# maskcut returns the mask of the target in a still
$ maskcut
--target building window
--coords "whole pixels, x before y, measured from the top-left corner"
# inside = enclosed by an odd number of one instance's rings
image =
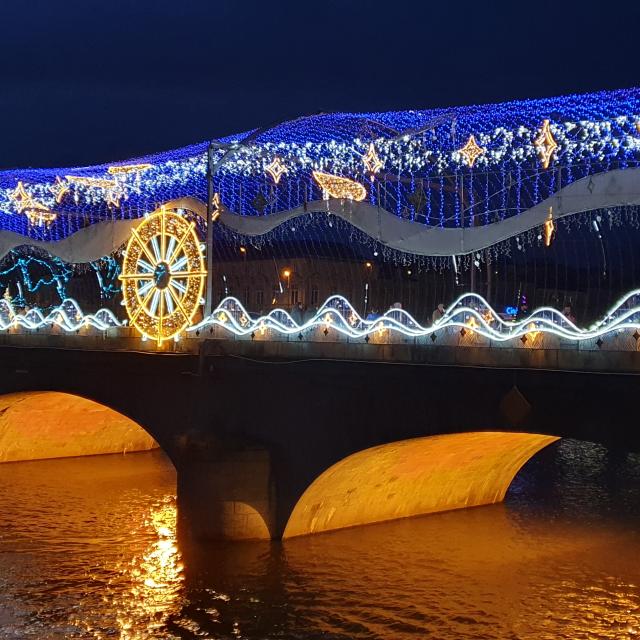
[[[249,307],[250,293],[250,289],[247,285],[244,290],[244,300],[243,300],[245,307]]]
[[[259,311],[263,308],[264,300],[264,294],[263,290],[257,290],[256,293],[256,305]]]
[[[316,286],[311,289],[310,304],[313,306],[317,306],[319,303],[319,290]]]
[[[294,287],[293,286],[290,290],[290,304],[293,305],[297,304],[299,300],[298,289]]]

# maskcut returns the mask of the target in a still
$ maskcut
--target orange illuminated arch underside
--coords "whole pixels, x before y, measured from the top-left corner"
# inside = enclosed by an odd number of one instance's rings
[[[153,437],[131,419],[99,403],[71,394],[47,391],[13,393],[0,396],[0,463],[44,459],[151,450],[159,447]]]
[[[354,454],[333,465],[313,482],[297,503],[289,519],[283,537],[291,537],[425,514],[500,502],[517,472],[534,454],[559,438],[551,436],[523,433],[491,432],[467,433],[433,436],[401,441],[371,448]]]

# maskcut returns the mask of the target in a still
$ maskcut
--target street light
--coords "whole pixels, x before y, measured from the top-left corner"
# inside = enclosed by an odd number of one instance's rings
[[[283,272],[284,279],[285,277],[287,281],[287,288],[290,288],[290,281],[291,271],[290,269],[285,269]]]

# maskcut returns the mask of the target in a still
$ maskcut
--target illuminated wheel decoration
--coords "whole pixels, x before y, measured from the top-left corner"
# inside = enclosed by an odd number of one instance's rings
[[[130,322],[143,336],[156,340],[159,346],[163,341],[173,338],[190,325],[198,307],[202,302],[203,291],[206,274],[203,253],[195,229],[195,224],[176,213],[163,209],[145,218],[132,232],[123,261],[121,278],[123,298]]]

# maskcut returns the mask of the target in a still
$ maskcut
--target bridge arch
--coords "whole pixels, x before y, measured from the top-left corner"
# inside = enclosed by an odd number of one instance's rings
[[[531,457],[558,438],[554,436],[525,433],[483,431],[429,436],[394,442],[359,451],[341,460],[322,473],[307,489],[295,505],[284,531],[283,538],[287,538],[419,515],[501,502],[516,473]]]
[[[0,462],[11,462],[152,450],[160,447],[155,439],[138,423],[121,413],[103,404],[75,394],[52,391],[19,391],[0,395]]]

